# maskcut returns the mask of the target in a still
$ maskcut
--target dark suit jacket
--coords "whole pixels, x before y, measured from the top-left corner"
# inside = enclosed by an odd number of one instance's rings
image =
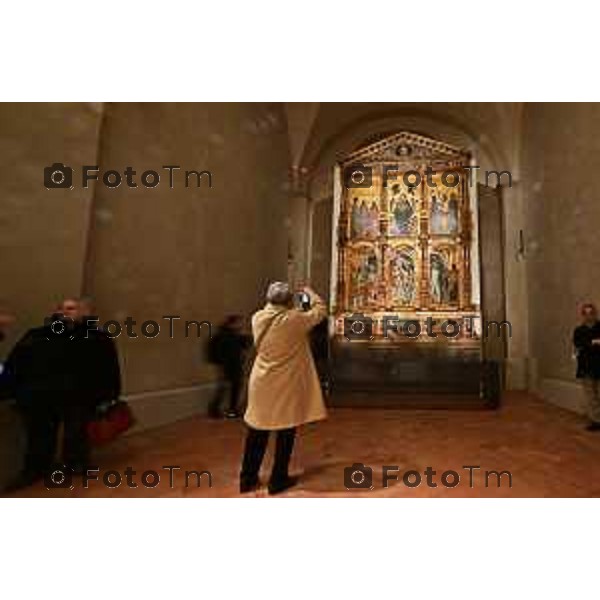
[[[593,326],[581,325],[574,330],[573,337],[573,343],[577,352],[577,371],[576,375],[578,378],[589,377],[596,379],[600,379],[600,345],[592,345],[592,339],[600,339],[600,321],[597,321]]]
[[[22,405],[44,397],[53,398],[63,397],[92,407],[104,401],[118,397],[121,391],[120,370],[115,344],[104,331],[91,331],[87,335],[85,326],[77,326],[66,334],[56,335],[51,331],[49,325],[29,330],[17,343],[9,355],[0,378],[0,388],[3,397],[12,396]]]

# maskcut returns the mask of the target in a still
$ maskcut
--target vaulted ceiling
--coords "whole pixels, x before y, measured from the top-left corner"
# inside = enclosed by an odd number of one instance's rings
[[[315,168],[326,157],[326,161],[357,148],[378,136],[394,133],[401,129],[410,129],[418,133],[469,146],[480,154],[487,154],[491,162],[502,168],[518,169],[523,103],[371,103],[286,103],[291,158],[295,167]]]

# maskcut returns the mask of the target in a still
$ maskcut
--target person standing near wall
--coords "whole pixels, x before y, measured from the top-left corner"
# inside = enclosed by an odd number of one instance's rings
[[[27,444],[23,474],[10,487],[16,489],[29,485],[46,475],[54,461],[58,442],[58,429],[61,422],[64,427],[62,458],[65,465],[75,471],[81,471],[89,465],[89,444],[86,426],[94,418],[97,405],[120,395],[120,375],[118,359],[113,341],[101,331],[90,331],[87,323],[83,322],[82,305],[78,299],[65,299],[55,314],[41,327],[31,329],[17,343],[9,355],[0,379],[2,395],[14,397],[26,428]]]
[[[270,433],[276,432],[275,460],[268,487],[269,494],[277,494],[295,485],[297,478],[289,476],[288,470],[298,426],[326,418],[327,414],[310,346],[309,333],[326,315],[326,307],[321,298],[309,287],[303,288],[303,293],[308,295],[309,309],[294,309],[294,297],[287,283],[275,282],[269,286],[266,297],[267,305],[253,315],[252,324],[256,355],[249,382],[248,405],[244,418],[248,427],[240,478],[240,492],[245,493],[256,490],[259,484],[259,472],[265,453]]]
[[[591,431],[600,430],[600,323],[595,305],[591,303],[587,303],[582,306],[581,313],[583,323],[574,330],[573,339],[577,357],[577,370],[576,377],[582,380],[588,403],[588,413],[590,420],[587,429]]]
[[[238,403],[243,381],[244,372],[245,352],[251,345],[251,338],[242,332],[243,318],[239,315],[230,315],[220,326],[214,337],[209,340],[209,359],[221,369],[221,377],[214,397],[209,406],[208,413],[211,418],[220,418],[222,414],[222,406],[228,386],[229,396],[228,406],[223,416],[230,419],[239,417],[238,410]]]

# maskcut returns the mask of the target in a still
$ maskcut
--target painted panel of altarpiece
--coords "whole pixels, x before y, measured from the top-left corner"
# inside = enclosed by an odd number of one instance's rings
[[[394,236],[413,235],[417,233],[418,225],[419,199],[419,195],[414,187],[410,187],[400,184],[393,184],[388,189],[389,225],[389,235]]]
[[[429,215],[430,233],[434,234],[455,235],[459,234],[459,208],[461,189],[451,192],[436,190],[432,191],[429,199],[430,213]]]
[[[380,213],[378,201],[369,199],[360,199],[356,197],[352,200],[351,213],[351,229],[350,234],[352,240],[367,239],[374,239],[379,236],[380,232],[379,213]]]
[[[403,245],[388,248],[387,254],[388,274],[389,287],[387,288],[389,297],[386,305],[394,308],[401,309],[411,308],[416,306],[418,295],[418,286],[417,253],[414,247]]]
[[[437,248],[430,254],[430,293],[433,306],[448,307],[457,307],[459,302],[459,284],[460,274],[452,256],[455,254],[455,249],[451,247],[445,247],[441,248]]]
[[[381,273],[381,254],[379,248],[370,244],[359,244],[348,251],[348,260],[350,276],[350,288],[349,293],[351,310],[355,311],[364,310],[376,310],[381,303],[380,291]]]

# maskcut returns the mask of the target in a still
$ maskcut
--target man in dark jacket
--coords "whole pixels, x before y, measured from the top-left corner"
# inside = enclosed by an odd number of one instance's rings
[[[245,351],[251,344],[251,337],[242,333],[242,318],[238,315],[230,315],[221,325],[213,338],[209,341],[209,360],[222,368],[222,378],[219,383],[215,396],[209,406],[209,416],[216,418],[221,417],[221,408],[226,390],[226,385],[229,384],[229,401],[225,416],[229,418],[235,418],[239,416],[237,407],[242,386],[244,374]]]
[[[24,471],[14,487],[27,485],[44,476],[54,461],[57,447],[57,435],[60,422],[65,426],[62,456],[64,464],[77,471],[83,469],[89,462],[89,448],[86,427],[93,418],[98,404],[118,397],[120,393],[120,376],[118,359],[114,343],[103,331],[95,331],[84,322],[79,300],[66,299],[56,313],[41,327],[31,329],[16,345],[6,361],[1,378],[4,395],[12,395],[23,418],[27,434],[27,446]]]
[[[573,341],[577,355],[577,378],[582,379],[588,402],[588,408],[590,423],[587,428],[591,431],[600,430],[600,324],[598,320],[596,308],[593,304],[588,303],[583,306],[581,311],[583,323],[574,330]]]

